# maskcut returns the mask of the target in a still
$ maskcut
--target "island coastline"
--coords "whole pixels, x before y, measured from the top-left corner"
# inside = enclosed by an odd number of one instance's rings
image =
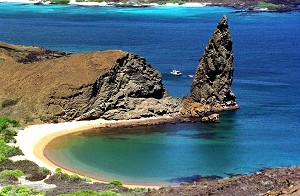
[[[133,3],[125,2],[127,3],[117,2],[105,2],[107,1],[99,2],[88,2],[90,1],[82,2],[77,2],[76,0],[72,0],[66,5],[87,6],[112,7],[125,8],[136,8],[159,7],[203,7],[207,6],[226,7],[232,8],[244,12],[283,12],[300,11],[300,3],[290,2],[289,1],[285,2],[281,2],[281,4],[277,4],[277,1],[269,1],[272,3],[265,3],[266,5],[259,6],[260,2],[256,3],[251,1],[223,2],[209,2],[211,1],[203,2],[193,2],[173,3],[167,2],[163,3]],[[50,1],[32,0],[0,0],[0,3],[21,3],[28,4],[45,5],[54,4],[58,5],[58,3],[51,3]]]
[[[174,122],[178,122],[178,118],[173,116],[167,115],[167,116],[144,118],[139,119],[123,120],[107,120],[101,119],[85,121],[79,121],[67,122],[55,124],[43,124],[33,125],[29,126],[23,130],[20,130],[16,137],[17,141],[16,145],[20,147],[23,152],[26,159],[34,162],[40,166],[48,169],[53,172],[58,168],[62,168],[62,172],[69,174],[78,174],[82,176],[87,177],[83,174],[74,172],[72,170],[64,168],[55,164],[48,159],[45,155],[44,151],[49,143],[57,138],[65,135],[87,131],[97,128],[127,127],[156,125],[161,124]],[[125,184],[124,186],[128,188],[134,188],[138,187],[147,188],[154,188],[156,189],[162,187],[157,185],[133,184]],[[107,183],[107,181],[91,178],[95,182]]]

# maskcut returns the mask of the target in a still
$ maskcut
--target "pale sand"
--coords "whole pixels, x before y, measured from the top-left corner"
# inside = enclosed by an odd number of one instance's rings
[[[59,167],[46,158],[44,154],[44,150],[47,144],[57,137],[68,134],[88,130],[95,128],[104,127],[115,127],[134,126],[143,125],[158,124],[162,122],[170,122],[174,121],[174,118],[170,116],[164,116],[160,117],[156,117],[138,119],[114,121],[112,120],[105,120],[101,119],[88,121],[79,121],[69,122],[54,124],[47,124],[33,125],[28,127],[23,130],[20,130],[16,137],[17,141],[17,146],[19,146],[23,152],[26,159],[32,161],[36,163],[41,167],[45,167],[52,171]],[[133,188],[137,187],[154,188],[159,188],[159,186],[153,186],[135,185],[127,184],[126,187]],[[61,169],[66,173],[70,174],[74,174],[74,173],[65,169]],[[99,182],[105,182],[100,180],[92,179]]]

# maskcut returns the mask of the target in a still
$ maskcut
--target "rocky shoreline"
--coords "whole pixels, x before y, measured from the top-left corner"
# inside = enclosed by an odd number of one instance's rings
[[[208,6],[217,6],[228,7],[247,12],[277,12],[281,13],[285,12],[300,11],[300,2],[296,0],[290,0],[292,1],[286,0],[281,1],[275,0],[270,0],[264,1],[252,0],[254,1],[247,0],[243,1],[239,0],[233,0],[223,1],[221,2],[217,0],[211,0],[212,3],[207,5]],[[264,4],[260,4],[261,2],[266,3]]]
[[[246,174],[234,175],[230,177],[225,178],[205,176],[203,177],[199,176],[191,182],[185,183],[178,187],[163,187],[157,190],[144,194],[148,196],[181,195],[185,194],[190,195],[218,195],[227,196],[233,195],[237,196],[252,195],[277,196],[296,196],[300,195],[300,165],[296,166],[286,167],[272,168],[264,169],[254,173],[250,174]]]

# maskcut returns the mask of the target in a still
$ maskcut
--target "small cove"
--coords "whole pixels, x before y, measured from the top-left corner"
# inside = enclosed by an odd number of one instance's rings
[[[244,132],[237,134],[238,123],[231,119],[237,111],[223,112],[222,123],[217,124],[187,123],[168,124],[154,127],[116,128],[101,128],[83,132],[63,136],[56,139],[49,143],[44,152],[47,158],[56,164],[62,167],[80,174],[106,181],[119,180],[127,184],[154,185],[177,185],[182,182],[193,180],[198,176],[217,176],[226,177],[234,174],[254,172],[267,167],[275,167],[295,164],[296,159],[290,159],[291,154],[296,153],[291,146],[290,153],[286,154],[283,146],[290,146],[286,143],[275,146],[273,142],[265,143],[266,137],[262,132],[260,136],[255,133]],[[246,137],[249,139],[242,141],[241,137]],[[261,139],[253,139],[257,137]]]

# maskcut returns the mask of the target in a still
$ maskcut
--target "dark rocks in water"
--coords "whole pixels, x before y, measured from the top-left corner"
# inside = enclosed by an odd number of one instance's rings
[[[205,104],[218,103],[235,102],[236,98],[231,90],[231,86],[233,78],[233,74],[234,68],[233,63],[232,42],[228,25],[227,18],[224,16],[217,27],[217,28],[212,36],[209,40],[208,45],[205,49],[201,58],[193,81],[191,89],[191,97],[197,102]]]
[[[218,25],[211,38],[209,39],[208,44],[204,51],[194,77],[191,89],[191,96],[184,98],[185,105],[181,113],[187,117],[201,117],[209,115],[212,113],[224,110],[236,109],[239,107],[236,102],[236,97],[231,90],[234,68],[233,63],[232,42],[226,16],[224,16]],[[218,118],[204,118],[203,121],[218,121]]]
[[[211,115],[202,117],[201,121],[204,122],[219,122],[219,114],[214,113],[212,114]]]

